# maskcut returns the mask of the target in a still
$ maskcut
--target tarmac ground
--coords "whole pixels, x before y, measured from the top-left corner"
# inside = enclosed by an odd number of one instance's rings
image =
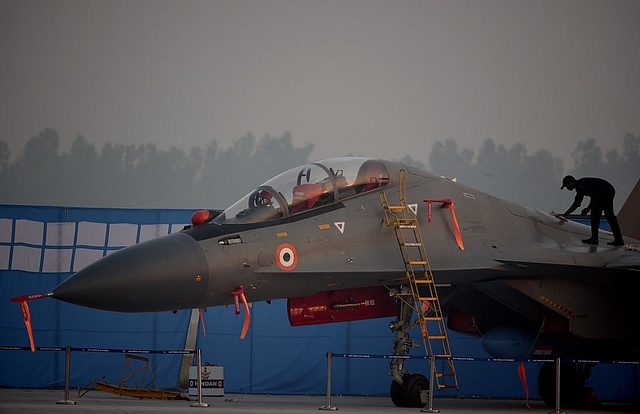
[[[115,413],[119,414],[128,413],[134,414],[153,413],[274,413],[319,413],[327,411],[335,411],[349,413],[413,413],[428,412],[428,406],[423,409],[417,408],[399,408],[393,405],[389,397],[339,396],[332,396],[329,402],[326,396],[276,395],[250,394],[228,394],[216,397],[202,397],[206,407],[194,406],[199,402],[194,396],[187,400],[159,400],[132,398],[95,390],[79,397],[77,390],[71,390],[66,401],[64,389],[19,389],[5,388],[0,390],[0,414],[63,413]],[[444,414],[463,414],[486,412],[527,414],[532,413],[548,413],[593,414],[617,412],[622,413],[640,413],[640,404],[610,403],[603,403],[595,407],[557,410],[547,406],[541,400],[529,401],[530,410],[524,400],[457,399],[434,399],[433,408]],[[75,402],[75,404],[65,404],[65,402]]]

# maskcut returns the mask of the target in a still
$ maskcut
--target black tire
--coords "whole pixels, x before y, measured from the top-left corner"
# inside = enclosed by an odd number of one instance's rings
[[[406,404],[406,407],[423,407],[427,404],[422,402],[421,395],[421,391],[429,390],[429,382],[425,376],[420,374],[405,374],[403,377],[404,382],[403,387],[403,391]],[[410,377],[405,380],[405,376]]]
[[[403,386],[399,384],[394,380],[392,380],[390,388],[390,396],[393,403],[398,407],[405,407],[404,403],[403,390]]]
[[[429,390],[429,381],[422,374],[404,374],[402,378],[403,382],[402,386],[395,381],[392,381],[390,388],[390,396],[394,404],[398,407],[422,408],[427,404],[421,401],[421,391],[425,390]]]

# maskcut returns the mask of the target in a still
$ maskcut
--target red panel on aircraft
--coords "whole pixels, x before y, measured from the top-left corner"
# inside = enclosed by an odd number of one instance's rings
[[[396,304],[389,294],[388,290],[383,287],[367,287],[369,288],[351,289],[321,292],[311,296],[305,297],[289,298],[287,303],[290,326],[298,326],[352,321],[394,316],[396,315]]]
[[[544,320],[544,324],[542,328],[542,333],[547,334],[553,334],[566,333],[570,332],[569,319],[557,313],[545,306],[539,305],[539,311],[541,320]]]
[[[449,310],[448,319],[448,328],[456,332],[470,334],[478,336],[479,334],[478,328],[476,327],[475,322],[472,316],[453,304]]]

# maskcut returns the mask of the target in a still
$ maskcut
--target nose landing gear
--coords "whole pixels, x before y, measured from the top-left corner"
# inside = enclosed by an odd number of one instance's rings
[[[390,323],[390,328],[394,333],[396,337],[392,350],[392,354],[397,358],[392,359],[390,366],[390,374],[393,380],[390,387],[390,396],[394,404],[399,407],[423,407],[427,404],[422,402],[421,396],[421,392],[425,390],[429,390],[429,382],[426,377],[420,374],[412,374],[405,372],[404,361],[411,348],[419,347],[419,344],[409,338],[409,332],[415,325],[411,320],[413,313],[413,309],[405,300],[398,300],[399,304],[399,311],[396,320]]]

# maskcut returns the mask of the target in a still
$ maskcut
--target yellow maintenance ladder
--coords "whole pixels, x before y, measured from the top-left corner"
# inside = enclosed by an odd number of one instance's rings
[[[399,299],[405,301],[414,311],[417,317],[415,325],[420,325],[426,356],[433,356],[445,360],[444,367],[441,371],[434,367],[434,375],[438,389],[447,388],[459,388],[455,367],[453,361],[446,327],[434,279],[427,256],[422,236],[416,215],[408,205],[406,197],[406,171],[402,168],[399,179],[399,205],[390,205],[384,192],[380,192],[380,198],[384,213],[385,224],[394,228],[397,240],[399,244],[406,269],[406,277],[410,290],[405,294],[399,293]],[[435,358],[431,361],[435,366]]]

